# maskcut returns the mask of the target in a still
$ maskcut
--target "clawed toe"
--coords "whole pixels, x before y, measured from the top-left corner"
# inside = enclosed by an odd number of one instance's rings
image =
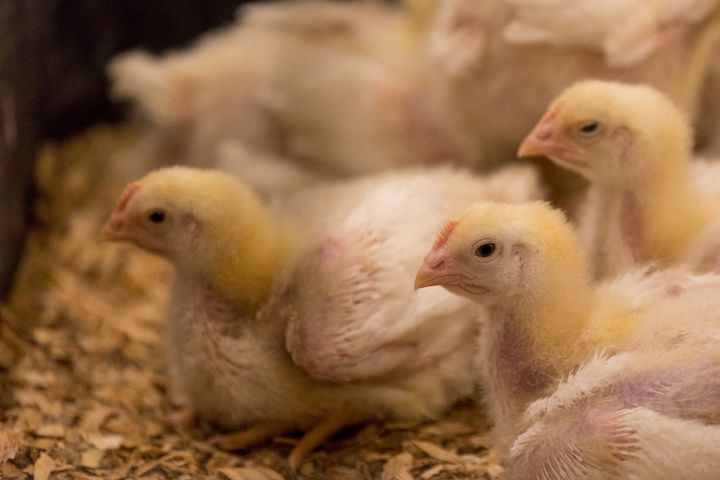
[[[293,426],[282,422],[263,422],[242,430],[228,434],[215,436],[209,442],[221,449],[226,451],[239,450],[250,448],[262,443],[275,436],[283,434],[293,430]]]

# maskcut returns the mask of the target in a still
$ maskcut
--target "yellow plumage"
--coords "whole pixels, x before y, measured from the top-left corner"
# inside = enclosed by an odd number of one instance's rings
[[[695,276],[679,271],[634,270],[609,281],[593,284],[584,251],[570,223],[561,212],[542,202],[515,204],[483,203],[467,208],[453,220],[453,228],[441,232],[445,240],[436,243],[418,273],[416,283],[419,287],[441,285],[488,308],[490,317],[480,338],[482,374],[491,414],[495,421],[499,445],[508,447],[524,427],[520,421],[528,404],[551,393],[560,383],[600,354],[610,356],[627,353],[644,358],[658,357],[657,373],[686,362],[701,365],[720,360],[720,344],[716,339],[720,331],[720,277],[712,275]],[[627,367],[627,376],[648,369],[647,361],[633,361]],[[637,389],[650,388],[641,383]]]
[[[258,196],[243,184],[227,174],[211,170],[200,170],[181,167],[171,167],[153,172],[143,179],[144,188],[135,195],[141,200],[145,192],[151,192],[159,201],[170,202],[183,211],[193,212],[204,220],[205,228],[212,228],[213,232],[203,238],[212,244],[206,244],[194,251],[194,263],[206,266],[208,278],[226,295],[252,311],[265,301],[283,260],[290,233],[280,228]],[[196,193],[188,196],[189,188]],[[223,205],[221,210],[216,205]]]
[[[692,130],[689,119],[668,97],[650,87],[602,81],[584,81],[571,86],[551,104],[543,118],[526,140],[520,153],[544,154],[561,166],[582,175],[592,183],[585,207],[579,219],[591,257],[600,276],[620,273],[626,267],[651,261],[680,261],[705,229],[711,224],[720,212],[695,184],[693,177]],[[628,260],[611,264],[614,254],[628,250]],[[588,134],[581,130],[582,126],[596,129]]]

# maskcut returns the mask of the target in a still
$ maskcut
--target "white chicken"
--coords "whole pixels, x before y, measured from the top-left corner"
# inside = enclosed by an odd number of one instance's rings
[[[433,82],[428,94],[440,96],[440,101],[458,120],[460,134],[473,143],[474,162],[485,165],[510,159],[519,143],[549,102],[571,84],[587,78],[599,78],[651,85],[670,96],[691,118],[696,118],[701,91],[720,32],[720,8],[715,8],[700,22],[667,37],[663,46],[641,60],[621,68],[608,63],[601,55],[589,48],[568,43],[560,45],[549,44],[523,45],[508,42],[505,37],[506,30],[513,22],[514,9],[508,0],[443,0],[431,25],[421,54],[427,65],[426,70]],[[605,19],[601,13],[588,15],[582,22],[559,26],[553,33],[561,37],[568,32],[592,31],[592,21]],[[562,5],[572,3],[577,9],[591,0],[573,2],[558,0]],[[555,3],[546,3],[544,7],[539,6],[538,23],[543,17],[544,9]],[[540,1],[526,1],[527,5],[543,5]],[[565,11],[575,11],[569,7],[558,13],[559,19]],[[591,3],[602,5],[609,3],[598,0]],[[526,22],[533,21],[528,9]]]
[[[474,199],[495,198],[519,201],[538,194],[537,180],[531,169],[511,169],[483,179],[459,171],[437,170],[402,173],[316,186],[279,199],[267,209],[251,190],[227,174],[176,167],[157,171],[128,186],[102,230],[104,239],[129,242],[172,261],[177,274],[167,320],[170,373],[196,414],[227,429],[249,428],[218,440],[224,448],[242,448],[292,429],[309,429],[291,455],[290,463],[295,468],[307,454],[341,427],[377,419],[435,417],[474,390],[473,368],[478,311],[472,305],[439,289],[414,294],[411,284],[415,266],[451,210]]]
[[[281,170],[299,168],[305,176],[362,174],[412,164],[469,163],[470,143],[460,135],[445,107],[426,94],[417,65],[416,28],[396,10],[375,2],[340,4],[333,2],[285,2],[244,8],[243,15],[236,25],[208,35],[189,50],[155,58],[138,51],[119,56],[109,67],[115,96],[130,100],[154,126],[149,135],[153,155],[196,166],[218,166],[236,173],[246,170],[246,156],[268,158]],[[287,191],[299,186],[280,178],[277,191]],[[260,186],[267,191],[269,181]],[[221,145],[235,145],[229,149]]]
[[[518,44],[550,44],[558,46],[576,46],[602,51],[608,65],[621,67],[636,64],[646,59],[674,35],[680,34],[706,18],[717,5],[717,0],[506,0],[513,8],[512,20],[504,27],[503,36],[508,42]]]
[[[574,45],[520,45],[507,43],[502,34],[514,15],[512,6],[505,0],[410,0],[403,10],[372,2],[281,2],[244,9],[238,24],[211,34],[189,49],[158,58],[138,51],[121,56],[109,67],[116,96],[130,100],[152,124],[147,136],[152,167],[171,159],[175,162],[199,166],[219,166],[241,174],[248,170],[246,158],[263,158],[279,168],[278,184],[266,180],[256,185],[266,191],[288,191],[306,184],[304,177],[358,175],[410,164],[450,163],[485,167],[500,164],[512,158],[517,144],[550,99],[571,83],[590,76],[648,83],[671,95],[692,116],[696,111],[700,90],[719,31],[716,13],[669,36],[663,46],[641,61],[616,69],[590,49]]]

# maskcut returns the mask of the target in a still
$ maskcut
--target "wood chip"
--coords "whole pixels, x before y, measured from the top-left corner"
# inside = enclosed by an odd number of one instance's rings
[[[57,444],[57,440],[53,438],[36,438],[32,443],[33,447],[39,450],[49,451]]]
[[[420,476],[420,480],[431,480],[442,472],[446,470],[446,465],[437,465],[423,472]]]
[[[102,405],[94,405],[91,410],[83,415],[80,425],[81,429],[85,431],[94,431],[100,429],[107,418],[114,412],[112,408]]]
[[[56,464],[54,460],[49,456],[45,453],[42,453],[35,462],[34,465],[32,475],[33,473],[33,480],[48,480],[50,474],[54,471]]]
[[[275,471],[265,468],[223,468],[218,471],[230,480],[283,480],[283,477]]]
[[[87,433],[85,436],[86,441],[99,450],[104,451],[118,449],[123,443],[123,436],[115,434]]]
[[[466,435],[475,433],[475,427],[465,423],[444,421],[426,427],[421,430],[421,433],[425,435],[438,436],[449,436]]]
[[[461,461],[460,457],[455,453],[448,450],[434,443],[417,440],[412,443],[419,449],[427,455],[437,460],[450,463],[460,463]]]
[[[65,436],[66,429],[63,425],[55,424],[44,424],[39,427],[35,432],[36,435],[41,437],[56,438],[61,438]]]
[[[0,463],[13,459],[17,455],[19,448],[19,439],[14,435],[10,432],[6,431],[0,431]]]
[[[395,456],[387,461],[383,469],[382,480],[408,480],[413,478],[410,474],[413,464],[413,456],[409,453],[405,452]]]
[[[0,465],[0,478],[7,479],[26,479],[27,475],[23,471],[16,467],[13,463],[9,462],[5,462]]]
[[[80,465],[89,468],[93,469],[98,468],[102,459],[105,453],[101,450],[93,448],[82,452],[80,461]]]
[[[492,438],[490,434],[485,434],[483,435],[474,435],[469,437],[468,441],[471,446],[475,448],[480,448],[487,449],[492,446]]]

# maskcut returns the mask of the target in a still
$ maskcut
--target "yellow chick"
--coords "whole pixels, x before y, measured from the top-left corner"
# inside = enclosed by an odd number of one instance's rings
[[[247,429],[218,440],[223,449],[243,448],[295,428],[308,431],[290,455],[290,466],[296,467],[309,452],[343,426],[380,419],[418,419],[438,416],[456,401],[472,394],[477,308],[441,289],[415,293],[409,286],[426,246],[407,247],[415,237],[431,243],[436,231],[454,209],[472,199],[499,198],[523,200],[530,192],[537,192],[537,178],[529,171],[502,172],[487,179],[445,169],[401,173],[318,186],[266,205],[248,187],[228,174],[175,166],[154,172],[128,186],[102,230],[103,239],[130,243],[168,259],[177,269],[167,320],[167,343],[171,379],[186,397],[193,413],[225,429]],[[465,319],[446,324],[449,317]]]
[[[591,182],[584,209],[580,215],[581,230],[597,276],[616,275],[629,266],[654,261],[681,261],[698,270],[716,270],[720,265],[720,227],[713,224],[720,212],[700,188],[703,184],[695,178],[692,150],[692,131],[689,121],[666,95],[646,86],[597,81],[585,81],[570,87],[553,102],[546,113],[520,147],[519,156],[546,156],[559,166],[579,174]],[[709,171],[708,165],[697,164],[705,177]]]
[[[720,371],[720,276],[693,276],[677,271],[636,271],[597,286],[592,283],[586,258],[570,223],[561,212],[542,202],[512,205],[489,202],[472,206],[446,224],[416,275],[416,289],[438,284],[489,309],[489,317],[481,335],[479,364],[499,445],[511,454],[512,479],[600,478],[656,478],[636,472],[651,472],[654,466],[643,467],[643,462],[660,455],[674,455],[660,436],[675,429],[683,435],[697,427],[696,443],[703,425],[713,426],[720,417],[720,398],[715,387],[704,389],[710,373]],[[662,428],[639,430],[631,428],[642,418],[663,419]],[[720,455],[714,454],[705,465],[720,466]],[[672,396],[658,399],[658,391],[672,387]],[[625,415],[631,408],[647,409],[637,416]],[[598,364],[607,366],[600,376]],[[569,415],[561,413],[565,404]],[[608,388],[596,390],[598,384]]]

